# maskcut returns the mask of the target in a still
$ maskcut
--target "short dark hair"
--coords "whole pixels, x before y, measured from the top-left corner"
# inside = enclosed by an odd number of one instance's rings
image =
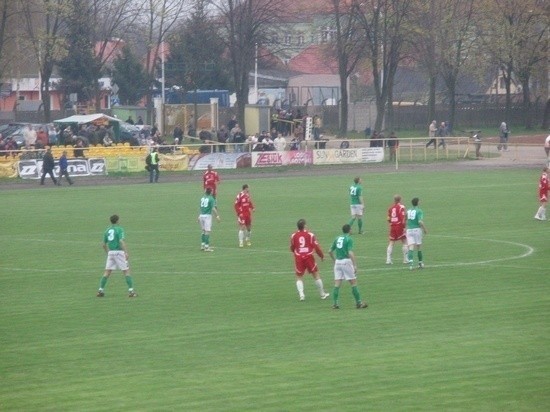
[[[119,216],[115,214],[110,217],[110,221],[112,224],[116,224],[118,222],[119,218]]]
[[[419,198],[418,197],[414,197],[416,198],[413,198],[411,202],[413,206],[417,206],[419,202]]]
[[[305,219],[299,219],[297,222],[297,227],[299,230],[303,230],[305,227],[306,222]]]
[[[248,184],[244,184],[242,187],[242,190],[244,190],[248,188],[249,187]]]
[[[359,183],[360,179],[360,177],[356,177],[355,176],[354,181],[355,184]]]
[[[348,224],[344,224],[342,228],[343,233],[347,234],[350,233],[351,229],[351,226]]]
[[[205,192],[207,195],[211,195],[212,191],[213,190],[209,187],[207,188],[206,188]]]

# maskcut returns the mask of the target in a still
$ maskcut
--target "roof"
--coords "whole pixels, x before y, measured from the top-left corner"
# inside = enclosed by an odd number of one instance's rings
[[[99,120],[103,120],[121,122],[121,120],[104,114],[98,113],[99,114],[81,115],[75,115],[62,119],[54,121],[54,123],[71,123],[84,124],[93,122]]]
[[[335,58],[328,55],[329,53],[325,45],[311,45],[303,50],[303,51],[291,59],[288,64],[288,68],[293,71],[308,74],[338,74],[338,64]]]

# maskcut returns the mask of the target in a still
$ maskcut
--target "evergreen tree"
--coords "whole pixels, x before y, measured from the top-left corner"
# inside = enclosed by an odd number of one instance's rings
[[[190,17],[172,38],[170,42],[170,55],[166,61],[165,74],[168,86],[176,85],[182,87],[186,90],[201,89],[228,89],[230,83],[228,70],[229,64],[223,57],[225,46],[205,8],[205,0],[197,0],[192,13]]]
[[[97,76],[99,63],[94,54],[94,50],[89,20],[86,15],[81,12],[84,0],[72,0],[67,18],[68,27],[66,36],[67,54],[58,64],[60,73],[62,79],[60,87],[64,92],[66,97],[72,93],[77,93],[79,102],[88,102],[94,97],[94,91],[98,81]]]
[[[127,45],[122,49],[122,54],[114,60],[113,81],[119,88],[118,95],[122,104],[129,105],[135,105],[142,99],[147,89],[147,76],[143,67],[137,57]]]

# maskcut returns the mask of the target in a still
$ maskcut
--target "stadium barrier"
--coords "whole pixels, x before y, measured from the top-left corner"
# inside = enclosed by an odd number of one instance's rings
[[[363,164],[388,162],[403,163],[426,163],[444,160],[457,160],[501,157],[505,154],[498,151],[498,142],[480,141],[467,137],[447,137],[444,145],[426,146],[429,138],[401,138],[395,153],[395,159],[390,160],[390,149],[387,143],[389,139],[381,139],[374,141],[367,139],[326,139],[322,142],[316,141],[301,141],[296,150],[274,151],[255,150],[250,144],[227,143],[223,145],[210,141],[193,144],[159,146],[160,170],[167,171],[203,170],[210,164],[219,169],[305,165]],[[69,164],[69,174],[73,176],[84,176],[119,172],[126,173],[136,173],[145,171],[145,159],[151,148],[147,146],[130,146],[126,143],[110,147],[96,146],[77,148],[71,146],[52,146],[53,157],[58,159],[64,150],[68,152]],[[0,151],[0,177],[36,178],[40,174],[44,149],[34,150],[23,149],[15,151]],[[508,143],[507,157],[514,161],[545,161],[544,151],[540,145],[515,143]]]

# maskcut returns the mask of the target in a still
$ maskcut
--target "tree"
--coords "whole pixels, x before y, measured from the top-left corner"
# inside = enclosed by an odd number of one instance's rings
[[[0,81],[4,76],[4,74],[10,65],[10,58],[13,53],[13,45],[14,37],[13,35],[15,23],[16,25],[17,10],[13,1],[7,0],[0,0]]]
[[[357,14],[353,12],[353,8],[348,6],[347,3],[340,0],[331,0],[333,9],[332,12],[336,28],[336,41],[334,45],[333,51],[337,58],[341,92],[339,134],[344,137],[347,133],[348,107],[349,98],[348,83],[348,78],[355,70],[359,61],[364,57],[366,43],[358,26]]]
[[[402,57],[402,49],[405,38],[405,19],[408,13],[412,0],[370,0],[366,1],[352,0],[360,22],[365,35],[368,51],[368,56],[371,60],[377,111],[375,123],[375,130],[381,130],[384,124],[384,119],[387,111],[386,129],[393,130],[393,89],[395,74]]]
[[[284,6],[281,2],[270,0],[235,0],[217,1],[211,0],[210,4],[218,9],[220,20],[220,26],[231,63],[232,76],[236,94],[237,116],[240,124],[244,126],[244,117],[245,107],[248,103],[249,85],[249,75],[254,65],[256,46],[269,43],[270,38],[269,29],[275,25],[280,20],[284,13]]]
[[[168,35],[180,17],[185,8],[186,2],[181,0],[146,0],[144,7],[144,17],[137,20],[140,36],[146,40],[145,47],[145,70],[147,77],[147,84],[148,86],[146,95],[147,117],[147,123],[153,123],[152,114],[152,108],[153,88],[156,82],[156,77],[160,63],[164,56],[161,56],[161,46],[167,39]],[[168,54],[168,50],[164,50],[164,54]]]
[[[166,77],[169,84],[182,87],[186,90],[201,89],[226,89],[230,86],[227,68],[228,65],[224,56],[224,43],[217,31],[213,29],[214,23],[208,14],[206,8],[207,0],[196,0],[194,8],[189,19],[171,36],[170,45],[170,53],[166,65]]]
[[[435,31],[437,43],[439,72],[446,86],[449,109],[448,117],[451,129],[454,125],[456,109],[456,89],[459,76],[467,65],[474,66],[479,64],[474,57],[477,38],[474,25],[474,0],[440,0],[435,4],[438,9],[435,14],[442,17]]]
[[[141,63],[128,45],[122,49],[122,54],[115,59],[113,63],[113,81],[119,88],[118,93],[121,103],[127,105],[135,105],[142,99],[146,92],[148,87],[146,74]]]
[[[86,0],[70,0],[70,10],[67,17],[67,21],[68,27],[66,35],[66,41],[67,53],[65,57],[58,62],[59,69],[62,79],[59,87],[64,91],[65,98],[72,93],[76,93],[78,102],[88,102],[92,100],[99,79],[97,75],[100,64],[94,55],[90,21],[87,15],[82,13]]]
[[[26,34],[26,38],[22,39],[28,46],[32,52],[38,64],[41,79],[40,86],[45,122],[49,122],[51,118],[50,89],[50,80],[56,63],[66,52],[64,48],[64,37],[62,33],[65,23],[64,19],[67,14],[70,0],[32,0],[21,3],[23,23]]]
[[[85,14],[91,23],[90,37],[93,43],[95,56],[97,64],[93,67],[96,72],[95,77],[100,78],[102,74],[109,71],[115,53],[120,51],[121,46],[125,44],[126,33],[127,27],[131,26],[139,16],[143,8],[143,0],[89,0],[86,5],[87,9],[80,12]],[[93,91],[96,108],[96,110],[100,110],[101,96],[101,90],[99,83],[95,83],[95,88]]]

